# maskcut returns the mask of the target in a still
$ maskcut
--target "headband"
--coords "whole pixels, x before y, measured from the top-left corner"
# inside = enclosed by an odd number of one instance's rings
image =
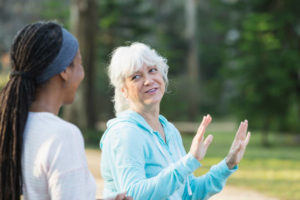
[[[78,50],[78,42],[76,38],[69,32],[66,29],[62,28],[62,45],[57,56],[55,58],[46,68],[39,77],[36,77],[37,84],[38,83],[42,83],[46,81],[55,75],[60,73],[63,71],[71,64],[75,57]]]

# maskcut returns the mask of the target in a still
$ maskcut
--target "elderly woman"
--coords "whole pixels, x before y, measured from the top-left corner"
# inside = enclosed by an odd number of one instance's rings
[[[107,129],[102,138],[100,144],[102,151],[102,159],[101,170],[104,181],[104,196],[109,196],[124,191],[135,199],[206,199],[216,193],[221,191],[227,179],[237,168],[237,164],[241,161],[250,137],[250,133],[246,135],[248,123],[246,120],[241,123],[227,157],[218,164],[212,167],[209,172],[202,176],[196,177],[191,173],[201,166],[200,162],[204,157],[213,137],[210,135],[204,139],[204,133],[212,118],[208,115],[204,117],[190,147],[190,151],[186,154],[180,134],[173,124],[160,114],[160,104],[168,83],[168,68],[167,61],[146,45],[141,43],[135,43],[129,46],[119,47],[114,51],[109,68],[109,76],[115,91],[114,102],[117,117],[107,123]]]

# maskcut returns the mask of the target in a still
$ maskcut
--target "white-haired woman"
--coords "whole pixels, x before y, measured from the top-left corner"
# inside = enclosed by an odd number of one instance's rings
[[[202,176],[196,177],[191,173],[201,166],[200,162],[204,157],[213,138],[211,134],[204,139],[204,133],[211,120],[209,114],[204,117],[190,147],[190,151],[186,154],[180,134],[177,129],[160,114],[160,104],[168,83],[168,68],[167,61],[146,45],[141,43],[133,43],[132,45],[117,48],[113,53],[109,69],[109,76],[115,91],[114,102],[117,117],[107,123],[108,127],[101,140],[102,158],[101,170],[104,181],[104,196],[110,196],[125,190],[134,199],[206,199],[222,189],[227,179],[237,168],[237,164],[241,161],[250,138],[250,134],[246,135],[248,124],[246,120],[241,123],[228,155],[224,160],[211,168],[209,172]]]

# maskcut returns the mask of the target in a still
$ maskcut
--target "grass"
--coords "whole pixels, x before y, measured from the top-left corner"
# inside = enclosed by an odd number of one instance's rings
[[[290,135],[275,135],[277,134],[270,135],[270,139],[272,146],[268,148],[265,148],[260,145],[260,134],[256,133],[253,133],[245,155],[242,161],[239,165],[238,171],[231,176],[228,181],[228,184],[245,188],[250,188],[270,196],[278,197],[283,200],[295,200],[300,198],[300,147],[290,141]],[[216,164],[225,157],[230,147],[232,141],[234,137],[234,133],[222,132],[213,133],[214,137],[214,141],[209,148],[206,156],[202,162],[203,166],[196,171],[195,175],[199,176],[207,172],[212,165]],[[184,144],[187,150],[189,149],[193,136],[185,134],[183,137]]]

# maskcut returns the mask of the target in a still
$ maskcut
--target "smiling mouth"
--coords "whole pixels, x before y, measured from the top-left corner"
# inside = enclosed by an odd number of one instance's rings
[[[153,93],[157,91],[159,89],[157,88],[153,88],[151,89],[146,91],[145,93]]]

